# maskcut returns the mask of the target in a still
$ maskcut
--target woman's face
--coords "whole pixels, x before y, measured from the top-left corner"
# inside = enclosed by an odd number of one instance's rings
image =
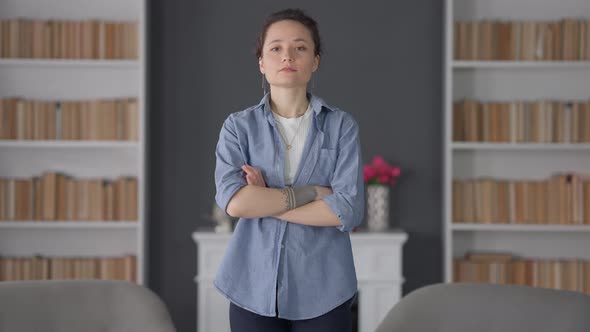
[[[259,60],[259,66],[260,70],[266,77],[270,85],[277,87],[291,88],[298,87],[306,87],[312,75],[318,68],[320,57],[315,55],[315,48],[311,33],[304,25],[296,21],[290,20],[282,20],[274,23],[268,27],[262,50],[262,56]]]

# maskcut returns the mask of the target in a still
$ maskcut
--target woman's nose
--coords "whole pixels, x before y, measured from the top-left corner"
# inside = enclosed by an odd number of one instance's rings
[[[284,52],[282,61],[284,62],[287,61],[292,62],[293,60],[293,58],[290,51],[288,50]]]

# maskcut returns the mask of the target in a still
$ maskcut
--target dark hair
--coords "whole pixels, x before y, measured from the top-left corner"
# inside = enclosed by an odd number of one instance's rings
[[[317,24],[315,20],[307,15],[300,9],[295,9],[289,8],[273,13],[269,16],[267,18],[263,25],[256,42],[255,54],[258,60],[262,55],[262,51],[268,28],[274,23],[285,20],[292,20],[300,23],[310,30],[313,39],[315,51],[315,55],[321,55],[321,42]]]

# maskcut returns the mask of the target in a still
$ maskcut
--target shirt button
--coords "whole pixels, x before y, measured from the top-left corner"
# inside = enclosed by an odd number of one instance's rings
[[[281,248],[284,248],[284,244],[281,244]]]

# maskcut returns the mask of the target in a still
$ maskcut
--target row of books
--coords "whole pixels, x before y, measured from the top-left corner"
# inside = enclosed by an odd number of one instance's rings
[[[13,97],[0,99],[0,139],[17,140],[118,140],[133,141],[138,140],[139,115],[138,102],[137,98],[97,99],[80,101],[76,100],[58,101],[32,100]]]
[[[70,220],[81,221],[136,221],[138,216],[138,187],[136,178],[122,176],[113,180],[90,178],[76,179],[68,175],[52,171],[48,171],[32,178],[0,178],[0,221],[66,221]]]
[[[548,180],[508,180],[485,177],[473,179],[454,179],[452,188],[453,194],[452,215],[455,223],[510,224],[558,224],[563,225],[590,224],[590,177],[572,173],[552,175]]]
[[[572,102],[549,100],[501,102],[497,101],[484,102],[468,99],[454,101],[453,110],[453,140],[459,142],[521,142],[544,143],[590,143],[590,101],[570,101]]]
[[[580,60],[590,60],[590,21],[569,17],[554,21],[514,21],[498,20],[458,21],[454,22],[454,58],[460,60],[509,60],[538,61],[567,60],[571,61]]]
[[[42,256],[24,257],[0,257],[0,281],[44,280],[85,279],[118,280],[123,280],[133,282],[137,282],[137,264],[135,255],[127,255],[120,257],[46,257]]]
[[[515,257],[511,254],[495,253],[468,253],[463,257],[454,258],[453,265],[455,282],[471,282],[501,284],[511,284],[583,292],[590,295],[590,261],[575,259],[532,259]]]
[[[0,21],[0,57],[7,58],[36,58],[83,59],[138,59],[138,48],[139,42],[138,23],[130,21],[80,20],[42,20],[30,18],[17,18]]]

